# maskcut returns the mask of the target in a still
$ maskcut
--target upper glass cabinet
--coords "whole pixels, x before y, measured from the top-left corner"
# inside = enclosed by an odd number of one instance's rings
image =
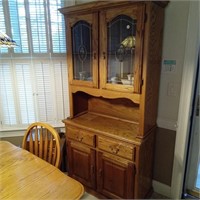
[[[67,50],[68,54],[69,72],[69,79],[70,83],[74,85],[78,85],[94,87],[98,87],[98,57],[97,59],[98,51],[98,46],[97,42],[98,28],[97,19],[98,15],[94,13],[95,14],[90,14],[78,16],[74,18],[69,18],[67,27],[71,30],[70,32],[71,34],[67,36],[67,40],[69,49]]]
[[[116,17],[112,20],[113,21],[107,23],[107,32],[108,36],[107,45],[108,64],[107,83],[117,84],[132,85],[133,83],[134,76],[133,75],[135,62],[134,61],[135,54],[136,32],[136,26],[137,20],[125,15],[120,15]]]
[[[74,68],[73,75],[73,79],[76,80],[92,81],[93,77],[92,60],[92,29],[91,24],[88,23],[84,21],[78,21],[72,28],[72,39],[73,37],[72,46],[73,68]]]
[[[110,9],[100,14],[101,20],[105,22],[100,28],[100,51],[101,56],[100,67],[102,69],[101,76],[102,77],[101,86],[104,89],[116,90],[119,91],[140,93],[141,84],[142,60],[143,33],[144,19],[144,11],[143,7],[138,5],[139,6],[128,8],[128,7],[118,10]]]

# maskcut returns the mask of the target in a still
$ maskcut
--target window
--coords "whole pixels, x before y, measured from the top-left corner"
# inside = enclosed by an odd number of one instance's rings
[[[41,121],[50,123],[56,126],[63,126],[62,119],[69,117],[67,68],[66,61],[65,29],[63,16],[57,9],[64,6],[64,0],[57,0],[53,1],[49,0],[0,0],[0,30],[4,32],[15,40],[19,46],[15,48],[0,48],[0,107],[1,111],[0,116],[1,125],[0,126],[1,130],[5,130],[26,128],[28,124],[37,121]]]

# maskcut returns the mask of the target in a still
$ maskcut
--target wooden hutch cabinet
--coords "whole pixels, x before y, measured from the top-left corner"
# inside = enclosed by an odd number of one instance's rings
[[[63,120],[66,128],[66,134],[68,161],[68,172],[70,176],[76,179],[85,185],[86,189],[91,190],[108,198],[146,198],[152,192],[152,169],[154,145],[154,138],[156,126],[159,84],[161,63],[162,38],[164,15],[164,9],[168,2],[134,1],[97,1],[63,8],[59,11],[65,15],[67,43],[67,55],[69,86],[70,108],[70,117]]]

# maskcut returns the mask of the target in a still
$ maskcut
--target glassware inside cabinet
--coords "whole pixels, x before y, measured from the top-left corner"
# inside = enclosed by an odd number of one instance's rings
[[[107,41],[108,62],[107,83],[118,84],[129,85],[133,85],[134,78],[133,74],[134,70],[135,45],[136,41],[136,19],[134,19],[128,16],[124,15],[119,15],[107,24],[107,36],[108,40]]]
[[[85,21],[81,20],[76,23],[72,28],[72,39],[73,37],[72,43],[73,71],[73,78],[74,80],[91,81],[93,80],[92,73],[93,73],[92,64],[92,28],[90,24]]]

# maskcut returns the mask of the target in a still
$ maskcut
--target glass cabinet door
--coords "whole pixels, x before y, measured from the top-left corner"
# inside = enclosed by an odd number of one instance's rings
[[[72,42],[72,49],[73,69],[73,79],[76,80],[80,80],[91,81],[93,77],[92,76],[92,70],[93,72],[92,65],[92,46],[91,42],[92,34],[91,36],[92,30],[91,24],[90,24],[85,21],[82,20],[78,22],[72,27],[72,37],[73,41]]]
[[[71,64],[70,69],[70,83],[75,84],[82,85],[93,86],[97,87],[97,68],[98,64],[97,53],[97,44],[95,41],[97,38],[96,32],[92,30],[94,29],[96,25],[95,19],[93,15],[92,14],[90,15],[82,16],[77,19],[68,19],[71,20],[70,23],[71,34],[70,36],[71,38],[69,46],[72,54],[67,58],[71,61],[69,63]]]
[[[141,68],[140,63],[140,54],[142,46],[141,43],[141,31],[139,30],[141,26],[141,20],[138,16],[139,12],[134,8],[130,14],[130,9],[125,9],[120,13],[115,13],[111,11],[107,11],[103,16],[106,21],[103,31],[102,35],[107,38],[105,43],[102,48],[103,59],[104,73],[104,78],[103,87],[109,89],[123,90],[131,92],[137,91],[134,88],[135,82],[139,81],[138,79],[140,68]]]
[[[132,19],[131,17],[124,15],[120,15],[116,17],[110,22],[107,25],[108,38],[107,43],[107,53],[108,59],[107,63],[108,63],[107,83],[119,84],[132,85],[133,83],[133,71],[134,67],[135,47],[136,25],[136,19]]]

